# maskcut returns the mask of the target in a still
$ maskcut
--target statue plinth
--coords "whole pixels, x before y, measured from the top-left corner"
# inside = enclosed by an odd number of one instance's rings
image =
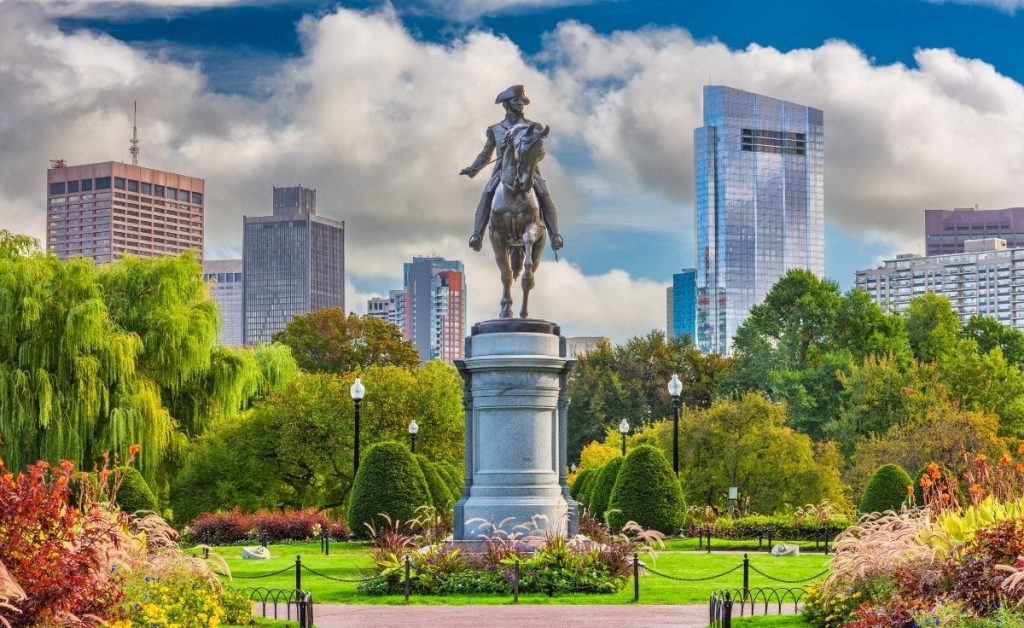
[[[567,461],[567,376],[576,361],[566,358],[566,342],[557,324],[535,319],[498,319],[475,324],[466,342],[466,358],[455,363],[464,379],[465,433],[465,486],[454,512],[454,539],[474,540],[489,527],[481,522],[488,522],[509,532],[517,525],[537,521],[540,525],[563,534],[575,535],[578,525],[577,504],[570,498],[566,479]]]

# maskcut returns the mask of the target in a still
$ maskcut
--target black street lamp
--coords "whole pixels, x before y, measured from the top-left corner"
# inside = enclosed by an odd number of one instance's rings
[[[354,448],[353,471],[353,479],[358,470],[360,458],[360,405],[365,393],[365,389],[358,377],[357,376],[349,391],[354,403]]]
[[[679,471],[678,453],[679,447],[679,437],[678,439],[679,423],[680,397],[682,390],[682,383],[679,379],[677,374],[673,374],[671,379],[667,384],[669,394],[672,398],[674,414],[673,423],[673,468],[674,472],[678,477]]]
[[[419,428],[415,420],[412,420],[408,426],[408,432],[410,436],[411,444],[411,450],[414,455],[415,453],[416,438]]]
[[[627,419],[623,418],[618,427],[620,433],[622,438],[622,456],[625,457],[626,453],[626,437],[629,431],[630,426]]]

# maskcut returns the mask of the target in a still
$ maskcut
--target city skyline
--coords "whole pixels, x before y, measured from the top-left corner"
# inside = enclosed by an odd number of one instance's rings
[[[81,1],[58,10],[29,0],[0,5],[6,45],[0,55],[17,73],[0,70],[1,104],[14,124],[0,126],[0,153],[8,167],[0,176],[0,227],[45,239],[45,200],[38,174],[50,158],[82,164],[129,158],[133,100],[139,100],[140,165],[202,177],[207,181],[206,258],[241,257],[241,215],[265,204],[268,181],[300,181],[339,201],[336,212],[350,230],[347,303],[356,311],[400,282],[403,259],[432,254],[463,260],[474,289],[469,322],[492,317],[494,275],[489,253],[474,254],[465,247],[478,185],[456,176],[479,148],[480,130],[501,117],[492,96],[511,83],[524,83],[532,101],[526,115],[553,127],[544,171],[559,207],[567,243],[557,263],[549,253],[538,280],[534,313],[563,324],[568,335],[607,335],[617,340],[665,326],[663,300],[674,271],[695,265],[691,128],[699,126],[702,85],[722,84],[819,108],[828,116],[825,274],[850,288],[856,271],[908,250],[923,252],[923,210],[959,207],[1014,207],[1023,204],[1013,176],[1024,162],[1018,111],[1024,110],[1024,65],[994,37],[969,36],[972,24],[1008,36],[1021,28],[1012,9],[919,2],[867,3],[858,9],[911,19],[920,27],[910,36],[885,20],[871,24],[842,7],[822,8],[822,18],[802,30],[751,2],[744,9],[653,2],[510,5],[502,2],[466,21],[445,17],[428,4],[322,3],[172,7],[157,0],[131,3],[114,17],[102,2]]]

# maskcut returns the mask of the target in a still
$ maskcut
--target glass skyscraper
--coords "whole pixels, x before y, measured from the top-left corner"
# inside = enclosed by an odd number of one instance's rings
[[[691,343],[695,342],[696,298],[696,269],[689,268],[673,275],[673,284],[669,291],[669,314],[668,327],[669,335],[679,337],[686,336]]]
[[[730,353],[732,338],[753,305],[761,302],[776,281],[792,268],[804,268],[820,276],[824,274],[823,111],[816,109],[724,86],[703,87],[704,125],[694,131],[697,264],[697,344],[702,352]]]

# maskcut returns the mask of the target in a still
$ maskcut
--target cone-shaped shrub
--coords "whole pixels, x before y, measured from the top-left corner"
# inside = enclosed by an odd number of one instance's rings
[[[570,489],[570,496],[578,502],[585,505],[585,490],[589,483],[590,478],[595,474],[594,470],[590,469],[585,469],[580,471]]]
[[[364,538],[367,534],[365,522],[372,522],[375,527],[386,525],[386,521],[380,514],[387,514],[393,521],[398,520],[404,523],[418,516],[417,508],[431,503],[429,490],[423,472],[410,450],[402,442],[384,441],[371,446],[360,462],[351,493],[347,520],[354,534]]]
[[[612,530],[620,530],[627,521],[634,521],[646,529],[653,529],[669,535],[678,533],[684,523],[685,503],[682,490],[668,460],[660,450],[649,445],[634,448],[621,464],[611,495],[606,520]]]
[[[878,468],[871,478],[866,488],[859,506],[860,513],[881,512],[889,510],[899,510],[908,497],[907,487],[912,485],[913,481],[905,469],[896,464],[886,464]]]
[[[115,498],[116,505],[122,510],[129,513],[133,513],[137,511],[156,511],[157,501],[153,492],[139,471],[133,467],[121,467],[117,471],[122,474],[121,483]]]
[[[445,514],[450,510],[454,503],[451,492],[447,485],[440,475],[434,464],[425,456],[421,454],[416,454],[415,456],[426,481],[431,498],[431,502],[438,514]]]
[[[449,462],[442,460],[435,465],[442,478],[446,482],[449,489],[452,494],[453,498],[457,500],[461,495],[464,481],[459,472]]]
[[[590,492],[590,509],[592,513],[598,520],[603,521],[611,498],[611,494],[618,476],[623,460],[620,456],[608,461],[600,470],[592,484]]]

